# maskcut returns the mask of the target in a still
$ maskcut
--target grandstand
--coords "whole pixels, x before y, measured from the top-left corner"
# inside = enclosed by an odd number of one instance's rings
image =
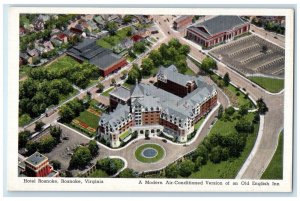
[[[211,50],[209,53],[211,55],[215,58],[226,64],[230,67],[247,76],[252,75],[265,75],[275,77],[284,78],[285,51],[283,48],[279,47],[274,44],[267,41],[255,35],[251,35],[218,47]]]

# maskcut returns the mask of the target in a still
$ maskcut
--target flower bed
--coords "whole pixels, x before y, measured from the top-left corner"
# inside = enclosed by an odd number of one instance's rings
[[[87,111],[97,116],[100,116],[101,114],[101,113],[90,107],[90,108],[87,109]]]

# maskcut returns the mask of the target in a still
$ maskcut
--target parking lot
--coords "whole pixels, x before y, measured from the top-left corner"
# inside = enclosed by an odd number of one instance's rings
[[[66,170],[68,168],[71,157],[75,148],[81,145],[89,142],[89,140],[82,136],[64,128],[60,126],[62,130],[62,142],[57,145],[50,153],[45,154],[49,159],[49,161],[56,160],[60,161],[61,163],[61,168],[62,170]]]
[[[234,69],[247,76],[250,75],[260,74],[275,77],[284,77],[285,50],[282,48],[259,37],[255,35],[244,37],[238,40],[230,42],[228,44],[217,47],[210,51],[209,53],[216,58],[230,67]]]

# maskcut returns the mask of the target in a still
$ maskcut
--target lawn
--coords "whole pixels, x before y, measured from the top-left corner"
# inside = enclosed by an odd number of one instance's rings
[[[203,166],[202,166],[200,170],[196,172],[193,172],[190,176],[190,178],[215,179],[219,178],[230,179],[234,179],[242,166],[249,155],[255,143],[258,131],[259,125],[255,124],[254,128],[254,132],[250,134],[248,134],[246,145],[240,156],[237,158],[231,158],[226,161],[222,161],[219,163],[215,164],[210,161],[209,160],[207,164]],[[235,125],[234,121],[232,122],[228,122],[230,121],[225,122],[220,120],[219,119],[213,127],[210,133],[218,132],[222,131],[222,135],[232,131],[235,131],[234,126]],[[252,119],[254,115],[252,114],[248,114],[246,119]]]
[[[96,43],[100,46],[106,48],[111,49],[116,45],[118,44],[123,40],[128,37],[127,34],[128,31],[131,30],[131,27],[127,27],[117,31],[115,35],[111,36],[107,36],[98,40],[97,41]]]
[[[246,104],[251,107],[248,108],[252,109],[255,107],[251,100],[250,99],[245,97],[245,93],[244,95],[240,90],[233,86],[234,85],[229,84],[226,88],[226,86],[223,86],[222,88],[224,92],[228,97],[230,100],[231,104],[235,107],[241,107],[241,106]],[[219,83],[223,83],[222,85],[224,85],[223,81],[222,78],[215,74],[211,74],[213,75],[210,75],[212,80],[217,84]]]
[[[107,97],[108,97],[110,92],[115,88],[113,87],[111,87],[105,91],[100,94]]]
[[[30,123],[32,119],[31,118],[28,114],[24,114],[20,116],[19,117],[19,126],[23,127],[24,126]]]
[[[267,78],[265,77],[248,77],[248,79],[249,79],[257,84],[268,91],[272,93],[276,93],[281,91],[284,87],[284,79]]]
[[[45,65],[46,68],[49,68],[50,71],[57,71],[63,69],[68,68],[77,64],[78,64],[80,63],[76,61],[76,60],[69,56],[65,56],[61,57],[57,59],[50,64],[49,65]]]
[[[122,134],[121,133],[119,137],[121,141],[122,140],[123,140],[131,134],[129,131],[130,130],[128,130],[124,131]]]
[[[183,74],[187,75],[196,76],[196,73],[189,68],[187,68],[186,72]]]
[[[136,159],[143,163],[154,163],[160,160],[164,157],[165,153],[164,149],[160,146],[156,144],[144,144],[140,146],[139,146],[135,152],[135,155]],[[156,150],[157,151],[157,155],[156,156],[151,158],[147,158],[143,156],[142,155],[143,150],[147,148],[152,148]]]
[[[201,118],[194,126],[194,130],[198,130],[202,124],[205,119],[206,118]]]
[[[96,110],[92,108],[94,107],[91,107],[86,110],[80,113],[80,115],[74,119],[72,121],[69,125],[82,132],[90,137],[94,137],[96,133],[99,121],[101,114],[102,113]],[[99,113],[99,116],[91,112],[92,111],[96,112],[94,113]]]
[[[279,137],[278,144],[276,151],[270,163],[265,171],[262,176],[261,179],[283,179],[283,133],[281,132]]]
[[[99,120],[99,116],[96,115],[91,113],[86,110],[82,112],[81,112],[79,116],[79,117],[76,118],[90,126],[91,127],[96,129],[98,126]]]
[[[100,169],[98,169],[96,170],[87,177],[97,178],[101,178],[108,177],[108,174],[104,171]]]
[[[126,83],[125,81],[122,86],[127,88],[130,89],[133,87],[134,87],[134,85]]]
[[[229,98],[234,107],[241,107],[242,105],[246,105],[251,106],[248,108],[254,108],[254,106],[252,102],[249,98],[245,98],[245,96],[242,92],[237,90],[233,85],[229,84],[229,86],[225,87],[224,86],[224,91]]]

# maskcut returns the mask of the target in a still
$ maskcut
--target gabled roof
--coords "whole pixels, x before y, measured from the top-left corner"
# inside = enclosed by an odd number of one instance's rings
[[[196,24],[193,25],[188,28],[201,34],[205,36],[206,37],[217,34],[218,33],[225,32],[231,30],[236,27],[241,25],[246,24],[239,16],[217,16],[203,22]]]
[[[109,67],[113,64],[117,62],[121,59],[121,56],[114,54],[111,50],[104,48],[101,47],[97,45],[95,40],[86,38],[84,40],[76,45],[72,48],[69,49],[67,53],[71,56],[82,61],[87,60],[91,63],[104,70],[105,69]]]
[[[110,91],[110,95],[114,96],[125,101],[128,101],[130,98],[130,90],[127,89],[121,86],[122,87],[119,87],[115,88],[111,93]]]
[[[169,80],[180,85],[185,86],[189,82],[191,82],[195,80],[195,77],[178,73],[177,67],[174,65],[170,65],[168,68],[162,67],[161,66],[157,74],[162,74]]]
[[[143,87],[142,89],[141,86],[137,84],[138,85],[134,85],[136,86],[132,89],[131,96],[134,97],[143,97],[144,95]]]
[[[128,118],[129,114],[130,114],[130,110],[129,106],[125,105],[122,105],[118,104],[117,108],[112,112],[108,114],[105,114],[105,113],[101,116],[100,121],[104,123],[105,124],[109,124],[113,130],[113,131],[117,130],[117,127],[121,121],[122,122],[124,119]]]

